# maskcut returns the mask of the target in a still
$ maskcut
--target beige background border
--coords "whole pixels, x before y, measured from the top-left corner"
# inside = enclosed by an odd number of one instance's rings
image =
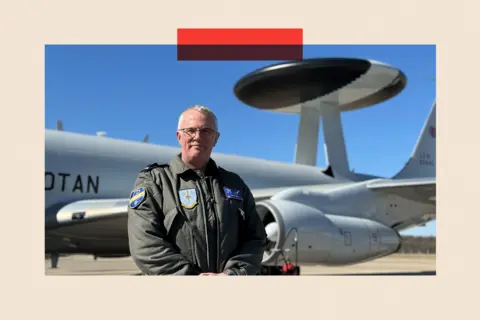
[[[421,319],[442,316],[446,318],[472,318],[479,311],[465,309],[479,300],[475,283],[477,264],[469,257],[477,257],[477,237],[479,188],[477,182],[479,166],[478,120],[477,101],[470,93],[478,93],[477,65],[478,47],[473,41],[480,38],[477,25],[478,1],[459,1],[451,2],[408,0],[390,2],[377,0],[351,1],[257,1],[180,1],[176,4],[159,1],[140,1],[127,5],[122,1],[7,1],[0,3],[0,33],[4,40],[1,52],[3,167],[3,185],[2,240],[3,247],[2,280],[2,318],[92,319],[103,318],[182,318],[190,317],[230,319],[235,318],[310,317],[326,319],[349,318]],[[397,43],[437,43],[438,83],[438,171],[437,277],[348,277],[220,278],[120,277],[116,276],[44,277],[43,222],[44,114],[44,44],[91,44],[176,43],[176,27],[304,27],[304,42],[312,44]]]

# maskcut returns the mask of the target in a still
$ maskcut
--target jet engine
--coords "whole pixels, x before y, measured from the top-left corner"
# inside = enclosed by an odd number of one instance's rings
[[[298,260],[298,264],[346,265],[374,259],[397,252],[400,248],[401,238],[396,231],[382,224],[368,219],[326,214],[316,208],[292,201],[276,199],[271,199],[257,203],[257,210],[264,225],[267,235],[267,246],[263,259],[262,264],[266,266],[274,266],[283,264],[282,252],[292,261]]]

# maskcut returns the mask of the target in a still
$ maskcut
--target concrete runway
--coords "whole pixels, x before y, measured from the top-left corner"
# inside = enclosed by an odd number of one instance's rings
[[[396,254],[372,261],[350,266],[338,267],[310,266],[301,266],[301,275],[436,275],[436,255],[414,254]],[[70,255],[72,256],[60,257],[57,268],[52,270],[49,258],[45,260],[45,275],[138,275],[139,271],[130,257],[124,258],[99,258],[94,261],[93,256],[85,255]]]

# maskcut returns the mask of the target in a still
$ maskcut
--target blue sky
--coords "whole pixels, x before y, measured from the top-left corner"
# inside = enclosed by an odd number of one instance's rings
[[[62,119],[65,130],[89,134],[104,131],[111,137],[141,141],[147,132],[150,136],[150,143],[177,146],[175,132],[179,114],[191,104],[204,104],[213,109],[219,119],[220,139],[215,151],[219,152],[286,162],[293,160],[299,117],[257,110],[241,103],[233,94],[233,86],[243,75],[257,68],[274,63],[270,61],[246,62],[180,62],[176,60],[176,47],[172,45],[166,46],[83,46],[46,46],[45,128],[55,129],[57,120]],[[350,167],[357,172],[375,174],[388,177],[394,175],[402,167],[409,156],[435,98],[436,56],[434,46],[336,45],[332,46],[305,46],[304,57],[348,57],[374,59],[398,67],[407,75],[407,85],[403,92],[391,100],[372,107],[342,114],[342,119]],[[427,235],[436,234],[436,226],[434,222],[424,227],[416,228],[404,234]],[[317,166],[325,167],[324,151],[320,146]],[[318,143],[323,144],[322,135]]]

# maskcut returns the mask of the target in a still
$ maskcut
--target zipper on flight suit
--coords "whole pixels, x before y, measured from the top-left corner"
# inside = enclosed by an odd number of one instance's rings
[[[177,193],[172,191],[174,190],[172,185],[170,185],[170,189],[172,192],[173,199],[175,199],[175,201],[178,213],[184,217],[185,221],[189,227],[188,227],[191,238],[190,239],[192,250],[192,259],[194,264],[199,265],[197,257],[196,246],[195,247],[196,242],[195,238],[196,238],[195,234],[190,226],[190,224],[188,218],[184,213],[179,205],[178,189],[180,185],[180,176],[177,175],[176,180],[176,189]],[[201,242],[201,239],[197,240]],[[162,192],[164,189],[163,187]],[[162,198],[165,199],[165,197]]]
[[[214,272],[218,272],[219,266],[219,253],[220,249],[219,228],[219,221],[215,207],[215,201],[213,189],[212,185],[210,183],[210,176],[208,178],[201,174],[200,185],[202,190],[207,197],[207,199],[202,198],[202,202],[207,210],[211,210],[214,214],[214,218],[216,227],[216,244],[217,250],[215,259],[216,265],[214,268]],[[208,212],[205,212],[204,220],[206,231],[208,231],[207,219],[208,217]],[[210,260],[209,243],[207,246],[208,254],[207,258],[209,263],[210,268]],[[208,233],[206,237],[208,244]],[[205,202],[208,202],[206,207]]]
[[[207,217],[207,213],[204,209],[203,220],[204,220],[205,236],[206,247],[207,261],[207,265],[210,270],[210,249],[210,245],[208,237],[208,230]],[[205,186],[204,184],[205,178],[203,174],[202,175],[201,173],[199,187],[200,185],[201,192],[199,192],[200,200],[202,204],[202,208],[207,208],[205,198],[204,200],[204,195],[209,191],[205,190]]]
[[[216,229],[217,233],[216,238],[217,249],[216,253],[216,272],[219,272],[220,265],[219,261],[220,253],[220,221],[217,213],[216,206],[215,192],[214,191],[212,179],[213,178],[209,177],[207,182],[210,188],[209,189],[211,196],[211,206],[213,209],[214,217],[216,225]]]

